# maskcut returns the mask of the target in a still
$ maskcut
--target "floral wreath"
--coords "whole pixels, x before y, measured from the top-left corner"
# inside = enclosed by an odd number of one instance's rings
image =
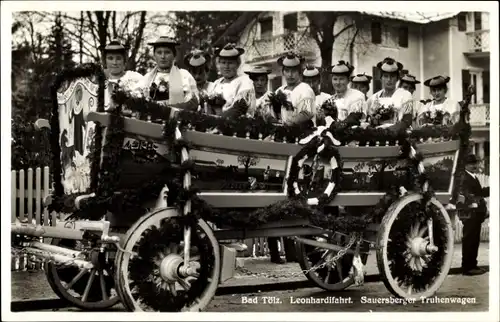
[[[307,159],[312,157],[317,158],[321,156],[328,158],[331,169],[331,175],[327,186],[324,191],[322,196],[318,198],[307,198],[307,204],[313,206],[323,206],[328,204],[335,198],[340,181],[342,170],[342,164],[340,154],[335,146],[339,146],[340,142],[334,138],[332,133],[327,130],[334,121],[332,117],[326,117],[326,126],[319,126],[316,131],[307,137],[299,141],[299,144],[305,144],[305,146],[296,154],[292,160],[289,177],[287,182],[288,186],[288,193],[289,197],[299,197],[305,195],[305,191],[301,191],[298,182],[298,178],[300,170],[305,168],[304,164]]]

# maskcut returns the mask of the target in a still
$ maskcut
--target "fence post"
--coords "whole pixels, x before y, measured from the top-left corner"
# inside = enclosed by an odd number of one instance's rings
[[[19,174],[19,216],[21,221],[24,221],[26,213],[25,210],[26,193],[25,188],[25,171],[20,169]]]
[[[44,173],[43,190],[44,191],[43,196],[44,200],[49,194],[49,190],[50,178],[49,167],[45,165],[44,169]],[[49,226],[50,222],[49,221],[49,213],[46,207],[44,207],[43,218],[43,222],[44,226]]]
[[[36,224],[38,225],[42,225],[41,216],[41,168],[37,166],[36,171],[36,189],[35,193],[36,199],[36,215],[35,213],[36,219]]]
[[[34,169],[30,168],[28,170],[28,196],[28,222],[31,223],[32,223],[33,219],[33,170]]]
[[[11,222],[14,223],[16,219],[16,208],[17,194],[16,175],[17,174],[15,170],[11,171]]]

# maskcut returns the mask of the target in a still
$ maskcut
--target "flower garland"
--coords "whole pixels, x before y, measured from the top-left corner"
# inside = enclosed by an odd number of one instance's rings
[[[178,147],[189,147],[187,142],[173,139],[176,129],[183,130],[187,128],[203,131],[216,127],[221,127],[223,135],[231,135],[235,133],[240,137],[246,137],[249,132],[251,138],[258,138],[260,133],[279,140],[295,142],[304,135],[311,134],[313,129],[305,132],[299,127],[278,126],[263,119],[252,119],[242,116],[233,120],[180,110],[175,118],[169,118],[171,108],[140,98],[134,98],[129,94],[118,89],[112,97],[119,106],[125,104],[131,109],[142,110],[143,114],[155,114],[156,118],[167,119],[164,129],[164,136]],[[99,179],[97,198],[90,198],[77,213],[84,218],[89,218],[94,211],[100,215],[105,209],[116,208],[118,204],[137,207],[138,202],[146,195],[150,198],[157,194],[164,184],[172,184],[172,175],[147,183],[135,189],[117,191],[112,183],[118,181],[119,173],[119,157],[121,153],[121,145],[123,141],[123,126],[117,113],[116,118],[108,132],[105,145],[103,149],[104,156]],[[378,141],[380,145],[390,144],[399,139],[402,144],[408,139],[435,137],[442,137],[451,138],[461,133],[461,129],[456,126],[452,128],[443,126],[418,129],[408,133],[404,127],[395,126],[384,129],[379,129],[354,127],[350,124],[345,122],[332,123],[328,128],[328,133],[343,143],[352,141],[367,142],[367,137],[371,137],[369,144],[373,145]],[[200,207],[205,211],[195,211],[202,217],[210,221],[225,225],[239,222],[234,218],[252,218],[240,223],[245,225],[263,223],[272,218],[281,217],[284,213],[283,209],[295,209],[301,201],[299,196],[298,200],[291,200],[254,211],[252,216],[240,216],[242,211],[221,213],[212,209],[208,212],[207,207]],[[372,213],[361,217],[365,219],[369,217],[380,218],[377,214],[383,213],[387,209],[383,197]],[[317,152],[319,141],[315,139],[300,152],[310,156]],[[337,153],[336,161],[340,166],[341,162],[337,150],[330,146],[324,149],[324,155],[331,157]],[[328,204],[336,196],[336,191],[332,191],[331,195],[319,197],[318,205]],[[178,186],[179,191],[178,196],[189,195],[194,199],[192,203],[197,203],[194,191],[184,191]],[[338,220],[347,220],[322,216],[331,220],[329,227],[338,227],[343,225]],[[341,165],[337,171],[333,173],[331,181],[340,182]],[[289,195],[294,198],[293,182],[289,181]],[[313,210],[304,211],[301,214],[307,213],[307,217],[315,216]],[[288,179],[293,178],[297,168],[293,167],[293,171]],[[170,188],[170,196],[175,196],[174,188]],[[169,197],[170,201],[179,202],[175,197]],[[410,150],[406,149],[402,157],[409,154]],[[96,176],[92,175],[92,181],[96,183]],[[165,166],[167,174],[170,166]],[[295,161],[298,166],[298,159],[297,155]],[[290,210],[289,215],[295,211]]]

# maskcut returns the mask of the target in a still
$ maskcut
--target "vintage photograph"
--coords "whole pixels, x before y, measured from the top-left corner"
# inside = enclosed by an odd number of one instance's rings
[[[498,214],[490,203],[490,169],[490,157],[498,160],[498,150],[490,151],[490,84],[497,87],[498,50],[492,28],[499,18],[495,9],[462,10],[459,4],[433,10],[432,2],[413,11],[377,11],[377,6],[368,6],[362,11],[327,8],[287,5],[269,11],[239,10],[237,4],[222,12],[215,1],[204,7],[170,11],[168,4],[144,10],[76,10],[69,7],[41,10],[13,10],[1,29],[11,28],[10,44],[2,39],[3,47],[11,47],[10,86],[10,194],[2,189],[10,203],[10,234],[10,277],[3,289],[10,287],[10,311],[20,313],[80,314],[133,312],[284,313],[336,313],[399,312],[406,321],[406,313],[469,312],[499,312],[490,305],[493,269],[490,264],[499,228],[490,223],[490,213]]]

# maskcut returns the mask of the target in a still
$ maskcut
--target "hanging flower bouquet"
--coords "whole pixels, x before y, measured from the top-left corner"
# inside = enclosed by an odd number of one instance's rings
[[[338,118],[338,109],[334,99],[333,98],[329,98],[331,99],[327,99],[323,104],[322,103],[321,110],[324,114],[325,118],[329,116],[333,118],[333,120],[337,120]]]
[[[422,119],[422,123],[425,125],[442,125],[444,120],[446,124],[449,117],[449,113],[445,113],[441,110],[435,110],[431,111],[427,111],[423,113]]]
[[[375,126],[382,125],[383,122],[392,120],[394,117],[395,113],[395,109],[394,104],[393,104],[386,106],[381,104],[377,101],[376,100],[374,109],[374,113],[371,119],[371,123]]]
[[[159,83],[160,84],[157,84],[153,82],[150,87],[149,94],[150,98],[155,101],[165,101],[169,100],[169,89],[168,82],[167,82],[163,79],[161,79]]]
[[[226,100],[223,97],[221,93],[215,93],[213,94],[207,95],[206,100],[209,106],[212,107],[216,107],[221,108],[226,104]]]
[[[291,111],[295,110],[292,104],[288,99],[287,95],[283,91],[279,90],[275,93],[270,93],[269,98],[274,111],[277,115],[281,113],[281,109],[282,107],[286,109],[287,111]]]

